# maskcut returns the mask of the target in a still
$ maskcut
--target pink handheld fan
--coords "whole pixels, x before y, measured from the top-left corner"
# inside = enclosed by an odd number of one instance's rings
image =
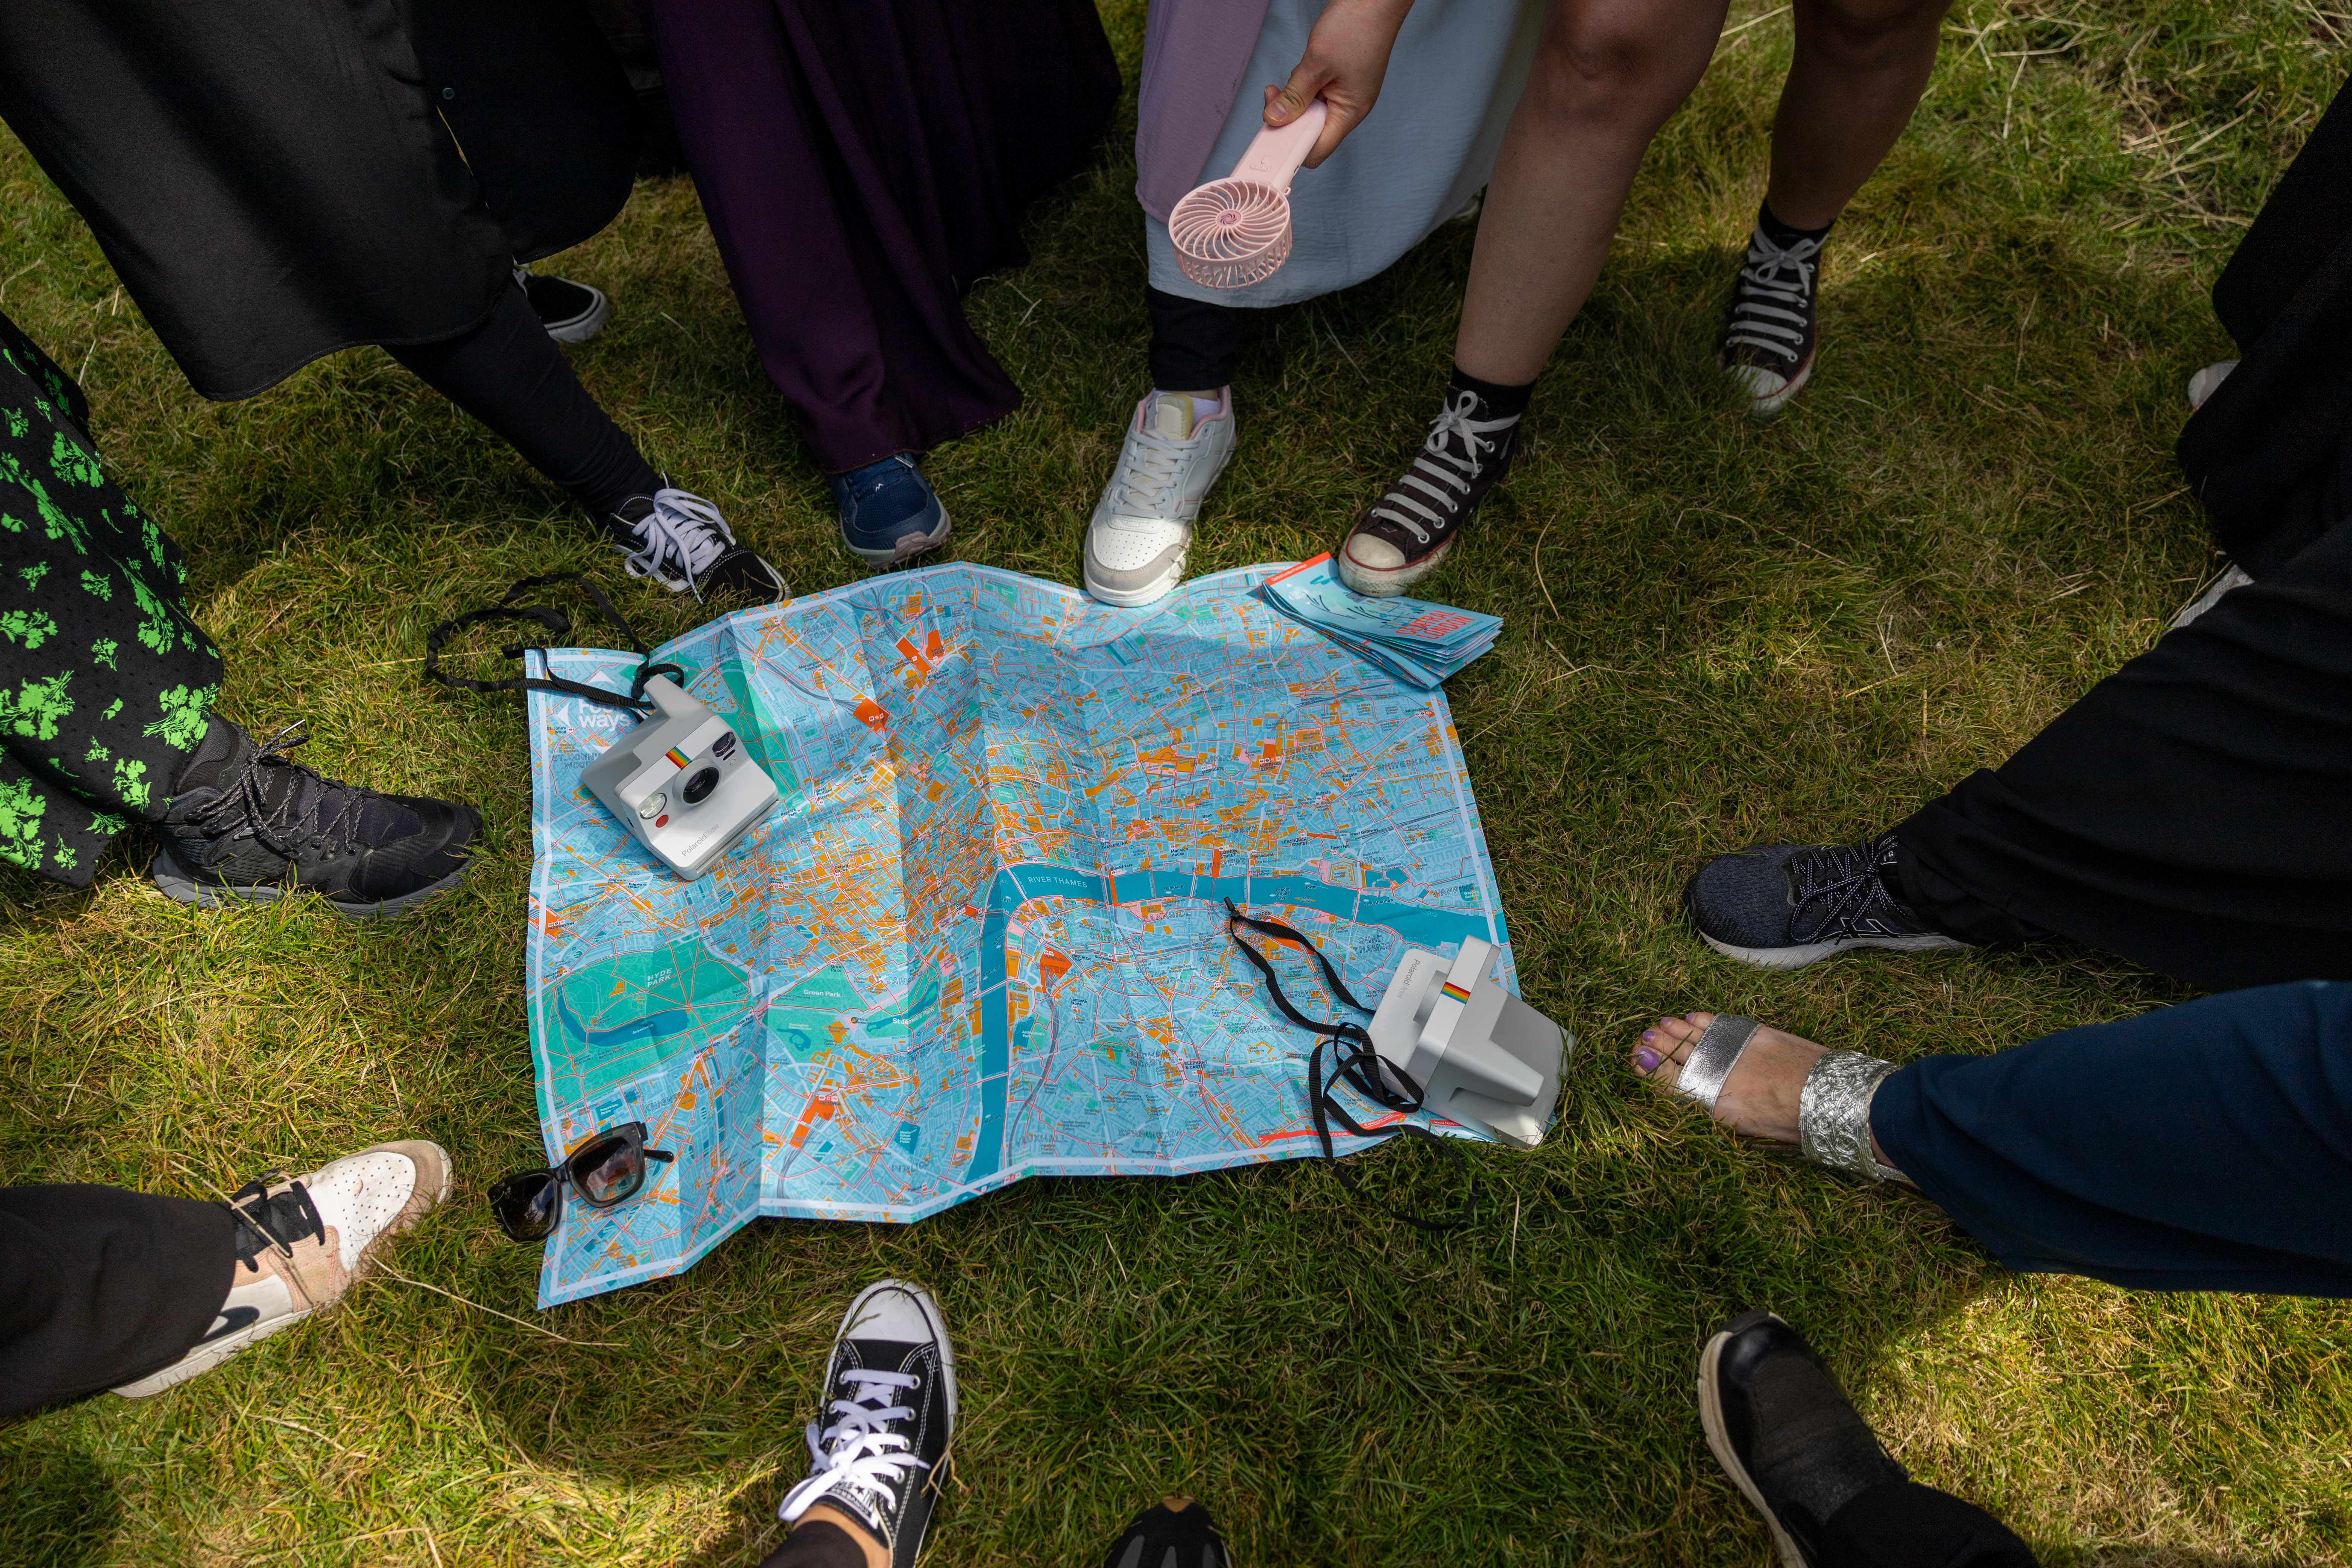
[[[1229,176],[1200,185],[1183,197],[1170,213],[1169,230],[1182,272],[1196,283],[1214,289],[1236,289],[1264,280],[1286,264],[1293,245],[1288,188],[1324,127],[1328,109],[1320,98],[1311,100],[1293,122],[1259,131]]]

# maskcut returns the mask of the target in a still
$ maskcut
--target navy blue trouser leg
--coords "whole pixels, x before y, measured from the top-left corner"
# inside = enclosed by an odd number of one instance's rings
[[[2230,992],[2114,1023],[2067,1030],[1990,1057],[1929,1057],[1887,1078],[1873,1100],[1871,1127],[1885,1157],[2012,1269],[2083,1274],[2134,1288],[2352,1297],[2352,984],[2307,982]]]

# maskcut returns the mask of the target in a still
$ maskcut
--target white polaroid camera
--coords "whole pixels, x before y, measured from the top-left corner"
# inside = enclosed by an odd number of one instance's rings
[[[1468,938],[1451,963],[1436,952],[1408,949],[1383,995],[1368,1033],[1381,1061],[1410,1075],[1423,1089],[1425,1109],[1525,1149],[1538,1144],[1556,1108],[1564,1058],[1573,1042],[1557,1024],[1517,997],[1491,975],[1496,948],[1485,940]]]
[[[583,783],[658,860],[688,881],[704,876],[742,833],[764,817],[781,798],[772,782],[750,755],[728,722],[664,677],[648,678],[644,689],[657,711],[618,738],[605,754],[583,769]]]

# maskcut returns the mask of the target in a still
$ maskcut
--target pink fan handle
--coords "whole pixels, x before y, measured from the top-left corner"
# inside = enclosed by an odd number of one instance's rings
[[[1251,142],[1228,178],[1255,182],[1286,193],[1294,177],[1312,151],[1328,117],[1328,107],[1319,97],[1310,101],[1293,122],[1278,128],[1262,128]]]

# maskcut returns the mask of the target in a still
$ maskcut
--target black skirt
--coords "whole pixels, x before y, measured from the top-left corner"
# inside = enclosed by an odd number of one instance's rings
[[[483,318],[507,287],[511,266],[579,243],[612,221],[632,185],[635,107],[625,78],[577,0],[8,0],[0,5],[0,114],[84,216],[135,301],[201,395],[224,401],[252,395],[320,355],[360,343],[420,343],[456,335]]]

